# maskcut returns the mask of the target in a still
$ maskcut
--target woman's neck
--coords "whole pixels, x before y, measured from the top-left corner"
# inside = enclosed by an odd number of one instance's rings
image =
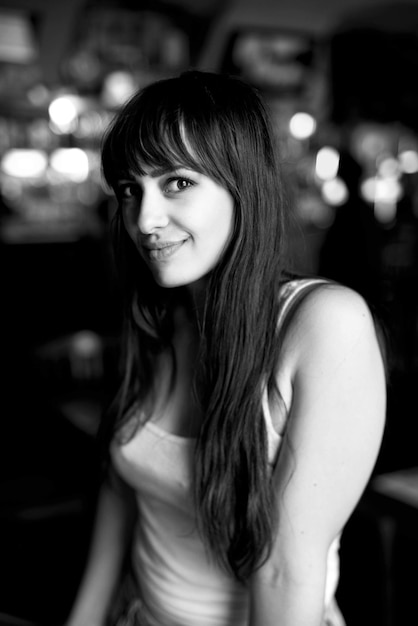
[[[175,326],[178,323],[182,325],[186,324],[190,327],[194,327],[196,333],[200,335],[204,323],[206,308],[208,279],[205,277],[181,289],[179,303],[175,315]]]

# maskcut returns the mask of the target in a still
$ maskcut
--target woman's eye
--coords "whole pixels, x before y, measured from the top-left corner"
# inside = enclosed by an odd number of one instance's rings
[[[175,193],[180,192],[192,186],[194,182],[185,178],[177,177],[171,179],[167,181],[166,185],[165,190],[170,193]]]
[[[118,186],[117,190],[117,194],[120,199],[129,199],[137,196],[138,194],[138,186],[132,183],[126,183]]]

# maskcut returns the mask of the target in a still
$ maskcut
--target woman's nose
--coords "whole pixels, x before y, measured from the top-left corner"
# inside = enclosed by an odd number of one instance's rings
[[[168,223],[169,219],[164,200],[155,190],[143,191],[139,208],[137,220],[137,226],[142,234],[147,235],[160,228],[164,228]]]

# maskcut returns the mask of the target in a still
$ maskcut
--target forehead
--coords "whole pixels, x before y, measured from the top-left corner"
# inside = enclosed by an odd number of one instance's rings
[[[137,138],[133,140],[132,145],[129,135],[127,137],[127,144],[131,146],[133,158],[138,162],[138,166],[144,169],[151,167],[154,169],[162,169],[173,168],[197,162],[196,153],[188,136],[182,125],[179,129],[172,127],[160,127],[152,133],[146,126],[141,128],[141,132]]]
[[[125,179],[130,179],[147,175],[158,176],[168,171],[173,172],[180,168],[190,170],[218,178],[218,159],[213,159],[210,139],[207,134],[184,121],[178,116],[176,120],[155,118],[153,123],[149,117],[131,118],[127,117],[117,121],[110,133],[108,142],[105,147],[103,161],[105,177],[110,183]]]

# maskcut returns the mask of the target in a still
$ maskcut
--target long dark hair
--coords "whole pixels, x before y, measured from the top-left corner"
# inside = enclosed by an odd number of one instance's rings
[[[204,417],[195,448],[195,500],[200,530],[211,552],[241,580],[245,580],[270,552],[275,524],[275,508],[268,464],[266,432],[261,405],[262,390],[265,385],[272,387],[279,348],[276,332],[279,302],[278,291],[284,272],[285,209],[273,129],[265,104],[256,91],[238,78],[191,70],[177,77],[164,79],[146,87],[131,98],[116,116],[104,138],[102,153],[103,174],[108,184],[113,187],[122,175],[142,174],[144,166],[187,167],[211,177],[230,192],[234,200],[234,227],[230,242],[219,263],[209,276],[196,387]],[[177,297],[175,290],[164,290],[157,285],[127,235],[118,209],[113,226],[116,259],[124,286],[126,321],[124,340],[126,359],[124,377],[117,401],[119,410],[114,421],[113,434],[152,393],[154,355],[171,344],[173,328],[169,301]]]

